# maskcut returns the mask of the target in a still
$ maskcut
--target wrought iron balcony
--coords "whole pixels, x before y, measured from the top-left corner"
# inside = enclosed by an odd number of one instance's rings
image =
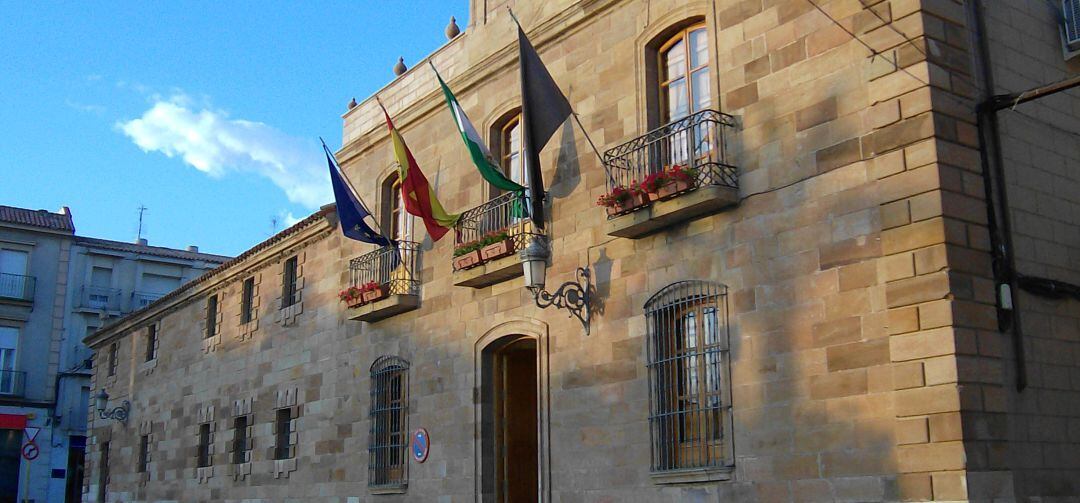
[[[120,311],[120,290],[111,288],[94,286],[83,286],[81,289],[79,308],[107,311]]]
[[[137,310],[142,309],[154,301],[162,297],[164,294],[141,292],[133,292],[131,296],[131,310]]]
[[[34,297],[36,282],[36,278],[32,276],[4,273],[0,273],[0,299],[5,299],[21,301],[32,302]]]
[[[366,298],[349,303],[349,308],[356,308],[349,315],[350,319],[372,322],[417,308],[420,283],[419,273],[420,251],[419,243],[408,241],[399,241],[395,246],[385,246],[351,260],[349,266],[350,286],[363,289],[368,285],[376,289],[367,291],[376,294],[370,300]]]
[[[455,284],[461,286],[481,287],[499,282],[523,274],[515,252],[522,249],[536,236],[543,236],[542,232],[536,231],[527,215],[527,202],[518,193],[505,193],[463,213],[454,229],[455,236],[453,270],[460,276],[455,278]]]
[[[690,178],[688,186],[677,191],[677,195],[688,198],[675,205],[661,197],[659,202],[647,199],[623,212],[609,212],[609,234],[624,237],[639,237],[669,225],[712,212],[737,203],[738,181],[737,168],[727,162],[726,134],[735,126],[735,117],[708,109],[671,122],[605,152],[604,163],[608,175],[607,186],[609,194],[618,188],[631,189],[659,173],[672,172],[676,167]],[[638,212],[647,214],[626,218]],[[694,197],[690,194],[703,192]]]
[[[0,370],[0,396],[16,397],[20,397],[24,396],[25,390],[25,384],[26,372],[10,370]]]
[[[359,287],[372,282],[381,285],[387,285],[391,294],[399,294],[412,295],[418,294],[420,281],[416,276],[420,251],[419,243],[408,241],[398,241],[396,250],[393,246],[385,246],[371,252],[355,258],[350,261],[350,285]]]

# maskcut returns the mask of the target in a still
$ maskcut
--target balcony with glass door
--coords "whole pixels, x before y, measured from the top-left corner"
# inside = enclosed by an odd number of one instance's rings
[[[131,294],[131,310],[136,311],[144,308],[164,295],[162,294],[136,291]]]
[[[97,286],[82,286],[80,293],[78,308],[93,311],[116,312],[120,311],[121,290],[117,289]]]
[[[725,134],[736,125],[733,117],[714,110],[705,109],[664,125],[605,152],[604,163],[608,176],[607,233],[612,236],[638,238],[670,226],[713,213],[738,203],[738,176],[736,167],[728,162]]]
[[[34,297],[36,282],[36,278],[32,276],[18,274],[0,273],[0,301],[7,301],[21,303],[32,303]]]
[[[0,398],[7,397],[23,397],[25,394],[25,386],[26,372],[11,370],[0,370]]]

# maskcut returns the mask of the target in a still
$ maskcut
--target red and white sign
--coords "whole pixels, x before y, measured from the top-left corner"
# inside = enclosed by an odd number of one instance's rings
[[[32,461],[38,457],[40,453],[40,449],[35,442],[31,441],[23,445],[23,447],[21,451],[22,457],[28,461]]]
[[[29,427],[25,427],[25,435],[26,433],[28,443],[31,443],[35,441],[38,434],[40,433],[41,429],[40,427],[31,427],[27,426]]]

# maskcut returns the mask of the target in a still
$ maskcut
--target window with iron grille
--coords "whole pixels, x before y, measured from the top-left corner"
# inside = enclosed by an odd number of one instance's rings
[[[146,473],[148,469],[149,458],[150,440],[150,435],[143,435],[140,437],[138,461],[138,473]]]
[[[371,368],[371,384],[369,446],[369,475],[368,486],[372,488],[404,488],[407,484],[408,402],[408,375],[409,363],[401,358],[392,356],[382,356],[375,361]]]
[[[295,451],[292,441],[293,425],[293,408],[289,408],[281,408],[276,410],[275,426],[275,436],[274,459],[279,460],[292,458]]]
[[[206,328],[205,337],[207,338],[214,337],[217,333],[218,295],[213,295],[207,298],[206,313]]]
[[[732,465],[731,436],[727,302],[726,286],[704,281],[685,281],[672,284],[657,293],[645,304],[650,394],[651,470],[656,473],[690,470],[710,470],[727,468]]]
[[[146,352],[145,359],[147,362],[155,360],[157,356],[158,338],[158,331],[159,327],[158,323],[152,323],[147,328]]]
[[[298,260],[295,256],[286,260],[284,264],[283,277],[282,303],[281,308],[283,309],[297,303],[297,276]]]
[[[197,466],[201,468],[211,466],[212,462],[211,451],[211,423],[201,423],[199,429],[197,459]]]
[[[118,343],[114,342],[110,346],[108,358],[108,376],[115,376],[117,371],[118,365]]]
[[[248,323],[254,319],[254,315],[253,311],[254,305],[254,277],[251,277],[244,280],[242,287],[241,312],[241,323]]]
[[[250,415],[242,415],[234,418],[233,429],[234,433],[232,447],[232,463],[239,464],[250,462],[252,445],[252,440],[248,431],[251,424]]]

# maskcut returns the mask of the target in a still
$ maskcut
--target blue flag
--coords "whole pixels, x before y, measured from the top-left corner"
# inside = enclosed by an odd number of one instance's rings
[[[336,209],[343,233],[346,237],[363,242],[384,246],[390,245],[391,241],[374,230],[365,221],[365,217],[372,215],[361,203],[358,198],[346,184],[328,148],[324,145],[324,150],[326,154],[336,203]]]

